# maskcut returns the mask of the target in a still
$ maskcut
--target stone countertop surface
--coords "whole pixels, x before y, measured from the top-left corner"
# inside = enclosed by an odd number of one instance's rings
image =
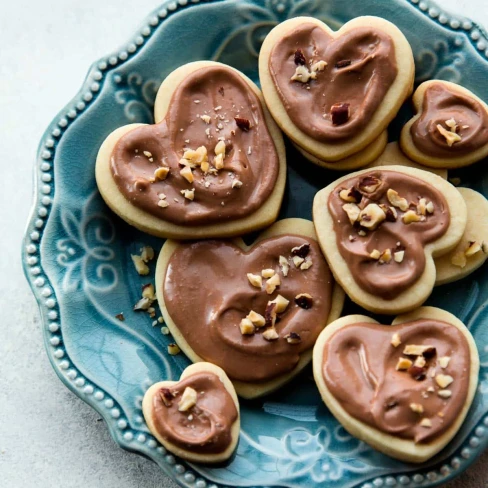
[[[3,234],[0,258],[0,297],[2,310],[0,352],[0,484],[3,488],[92,487],[114,488],[153,487],[176,488],[176,484],[169,480],[154,463],[140,456],[123,451],[112,440],[105,425],[96,412],[70,392],[57,378],[44,352],[38,309],[21,270],[20,253],[22,235],[30,209],[32,196],[32,168],[38,142],[47,126],[55,115],[77,92],[91,63],[124,43],[133,33],[146,14],[158,6],[160,0],[86,0],[79,2],[72,0],[16,1],[2,2],[0,26],[0,141],[3,148],[2,171],[3,177],[0,219]],[[464,474],[447,486],[451,488],[479,488],[488,486],[488,451]],[[444,0],[442,6],[488,26],[488,9],[484,0]]]

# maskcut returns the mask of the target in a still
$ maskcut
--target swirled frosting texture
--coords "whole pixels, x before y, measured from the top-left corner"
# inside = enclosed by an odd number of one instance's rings
[[[423,273],[426,259],[424,249],[425,244],[439,239],[448,229],[450,222],[449,208],[442,194],[432,186],[417,178],[399,172],[378,170],[345,180],[329,195],[328,208],[333,220],[337,246],[355,281],[364,291],[388,300],[393,299],[413,285]],[[361,226],[359,220],[352,225],[343,206],[348,203],[339,196],[342,189],[355,189],[361,199],[357,205],[361,211],[370,204],[383,205],[389,208],[393,207],[397,217],[392,221],[384,219],[375,230],[369,230]],[[388,189],[396,191],[409,205],[407,211],[411,211],[418,215],[421,221],[405,224],[404,219],[406,212],[392,205],[388,198]],[[369,193],[361,189],[368,176],[377,179],[380,183],[375,192]],[[419,215],[417,208],[420,199],[433,203],[433,214]],[[389,249],[392,257],[389,262],[371,256],[375,250],[382,253]],[[403,252],[402,262],[395,261],[396,252]]]
[[[412,124],[410,131],[414,145],[421,151],[429,156],[441,158],[452,158],[468,154],[479,149],[488,143],[488,113],[479,101],[441,83],[430,84],[425,92],[420,117]],[[451,119],[457,124],[456,133],[462,138],[449,146],[446,139],[436,126],[440,125],[448,131],[452,130],[445,123]]]
[[[243,218],[255,212],[265,202],[272,192],[279,172],[279,161],[274,142],[267,127],[260,101],[242,77],[230,69],[222,66],[200,68],[190,74],[176,89],[171,99],[166,117],[159,124],[142,126],[131,131],[120,138],[112,153],[111,168],[115,182],[126,199],[139,208],[166,221],[181,225],[205,225]],[[180,163],[186,149],[196,150],[200,146],[206,146],[211,171],[206,174],[198,167],[193,169],[194,182],[190,183],[179,173],[183,167]],[[222,139],[226,146],[223,169],[214,171],[215,147]],[[169,173],[164,181],[154,181],[155,170],[160,167],[169,167]],[[238,127],[235,117],[249,121],[249,130]],[[185,197],[180,192],[195,189],[193,202]],[[162,193],[168,205],[164,207],[158,205]],[[236,181],[243,183],[239,188],[231,185]]]
[[[260,241],[250,250],[246,252],[230,242],[211,240],[179,245],[169,261],[163,286],[165,304],[170,315],[182,335],[196,354],[205,360],[218,365],[233,379],[250,382],[266,381],[291,371],[297,365],[301,353],[312,348],[330,313],[333,281],[331,273],[315,240],[295,235],[283,235]],[[254,335],[241,335],[239,323],[252,310],[264,316],[268,301],[272,300],[279,294],[291,302],[275,323],[279,339],[269,341],[262,335],[266,327],[257,330]],[[267,294],[264,288],[265,278],[262,289],[251,285],[246,273],[261,274],[262,269],[273,269],[280,275],[281,285],[271,294]],[[307,259],[313,265],[304,271],[296,267],[290,257],[291,249],[306,243],[311,247]],[[295,296],[307,292],[313,299],[313,306],[307,310],[294,303]],[[288,258],[290,268],[287,276],[283,275],[279,262],[279,255]],[[288,343],[284,336],[292,332],[300,336],[301,342],[293,344]]]
[[[380,30],[368,27],[359,27],[346,32],[335,39],[316,24],[304,23],[289,33],[273,47],[269,61],[269,68],[273,81],[286,111],[293,123],[303,132],[317,141],[332,143],[338,143],[353,137],[360,133],[367,125],[380,105],[397,75],[394,44],[391,38]],[[296,70],[295,55],[297,50],[302,50],[308,68],[318,61],[324,61],[328,64],[322,71],[318,71],[315,79],[305,83],[291,80]],[[348,103],[350,112],[348,121],[339,125],[333,124],[330,115],[332,104]]]
[[[323,377],[330,392],[351,416],[385,433],[419,442],[429,442],[441,435],[451,426],[460,413],[466,400],[469,386],[470,352],[466,337],[455,326],[441,321],[424,319],[393,326],[386,326],[368,323],[357,323],[340,328],[326,343],[323,358]],[[435,348],[434,355],[425,359],[424,374],[416,380],[409,371],[396,369],[399,358],[415,360],[415,356],[403,354],[406,345],[429,345]],[[441,388],[437,382],[438,375],[450,376],[453,381],[445,388]],[[402,343],[396,347],[391,344],[393,334],[398,334]],[[442,391],[450,391],[451,397],[443,397],[438,394]],[[429,419],[431,427],[420,425],[423,419]],[[449,358],[448,365],[444,367],[442,358]]]
[[[235,404],[231,396],[218,376],[212,373],[201,372],[190,375],[168,389],[161,390],[153,397],[153,414],[155,428],[162,437],[176,446],[194,453],[207,454],[217,454],[223,452],[232,443],[231,429],[238,416]],[[187,386],[197,391],[197,400],[196,405],[184,412],[179,411],[178,405]]]

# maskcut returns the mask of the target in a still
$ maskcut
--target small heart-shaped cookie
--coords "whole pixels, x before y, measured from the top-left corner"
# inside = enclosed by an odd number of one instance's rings
[[[335,283],[317,242],[312,222],[301,219],[286,219],[276,223],[262,234],[248,247],[240,238],[234,241],[210,240],[185,243],[170,241],[165,243],[158,259],[156,274],[157,298],[166,323],[179,347],[193,362],[206,361],[219,365],[231,378],[239,395],[245,398],[255,398],[277,389],[296,375],[309,363],[316,338],[326,324],[340,316],[345,294]]]
[[[201,61],[184,65],[170,74],[161,85],[155,102],[155,125],[131,124],[117,129],[108,136],[99,150],[96,167],[96,180],[102,196],[110,208],[130,224],[148,233],[163,237],[175,238],[224,237],[238,235],[270,225],[277,217],[283,196],[286,177],[286,159],[282,135],[265,107],[260,91],[252,81],[235,69],[217,62]]]
[[[433,173],[403,166],[384,166],[376,169],[364,170],[344,176],[317,193],[314,200],[313,209],[314,222],[320,244],[334,275],[351,299],[368,310],[378,313],[402,313],[419,307],[431,293],[436,277],[434,258],[448,252],[460,241],[466,225],[467,213],[466,205],[461,195],[454,186]]]
[[[193,462],[214,463],[225,461],[231,456],[237,445],[240,429],[239,403],[234,387],[223,370],[212,364],[203,362],[188,366],[182,373],[179,381],[162,381],[151,386],[144,395],[142,406],[144,417],[149,430],[166,449],[179,457]]]
[[[460,193],[465,201],[467,209],[467,224],[462,238],[456,247],[448,253],[435,259],[436,273],[436,285],[448,283],[461,279],[473,272],[484,264],[488,257],[488,201],[483,195],[473,190],[466,188],[458,187],[457,189]]]
[[[456,84],[441,80],[430,80],[421,84],[414,93],[413,102],[417,114],[403,127],[400,140],[402,150],[412,159],[427,166],[438,168],[455,168],[469,165],[488,156],[488,105],[467,89]]]
[[[471,405],[478,384],[479,358],[475,342],[466,326],[452,314],[434,307],[423,307],[411,313],[397,317],[390,326],[381,325],[367,316],[353,315],[340,318],[325,328],[314,347],[313,362],[314,377],[324,402],[333,414],[348,432],[389,456],[408,462],[424,462],[444,448],[460,428]]]
[[[312,17],[298,17],[279,24],[267,36],[260,51],[259,62],[260,79],[264,97],[275,120],[289,137],[306,151],[322,161],[339,161],[370,145],[385,130],[412,89],[414,76],[414,61],[409,43],[398,28],[386,20],[376,17],[358,17],[348,22],[335,33],[327,25]]]

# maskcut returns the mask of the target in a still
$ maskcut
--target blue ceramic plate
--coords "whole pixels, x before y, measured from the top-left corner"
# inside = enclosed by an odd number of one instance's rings
[[[112,130],[130,122],[152,122],[152,106],[158,86],[167,74],[182,64],[199,59],[213,59],[237,67],[257,82],[257,58],[261,41],[272,27],[291,16],[314,15],[336,28],[354,16],[379,15],[395,23],[408,37],[415,55],[418,82],[434,77],[459,82],[488,101],[488,40],[484,32],[469,20],[450,17],[429,1],[382,0],[350,0],[346,2],[315,0],[188,1],[168,2],[148,17],[133,39],[120,50],[93,65],[80,92],[53,121],[41,142],[36,168],[36,199],[22,250],[25,271],[40,306],[46,348],[53,367],[63,382],[104,417],[114,439],[120,446],[153,459],[170,476],[184,487],[353,487],[432,486],[460,474],[488,444],[488,307],[488,269],[482,269],[461,282],[436,289],[428,303],[451,311],[467,324],[478,343],[481,359],[480,388],[464,426],[446,449],[427,464],[416,466],[394,461],[348,435],[323,405],[309,370],[281,391],[260,401],[242,402],[242,430],[237,454],[228,466],[213,468],[186,464],[165,451],[150,434],[142,418],[141,401],[147,386],[162,379],[177,379],[189,361],[182,355],[168,356],[165,349],[171,338],[160,333],[160,325],[153,327],[148,316],[130,311],[140,295],[141,285],[148,281],[137,274],[129,256],[148,244],[159,250],[163,242],[133,230],[108,210],[97,191],[94,174],[95,159],[100,144]],[[288,184],[281,217],[310,217],[314,193],[338,175],[304,162],[289,146]],[[464,184],[488,195],[488,174],[480,164],[458,173]],[[407,106],[390,128],[390,139],[395,140],[401,126],[411,115]],[[125,312],[126,322],[115,320],[115,314]],[[347,312],[356,308],[348,303]]]

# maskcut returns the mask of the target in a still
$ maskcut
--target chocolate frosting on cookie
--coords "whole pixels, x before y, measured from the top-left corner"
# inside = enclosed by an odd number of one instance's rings
[[[367,126],[397,76],[394,41],[386,34],[377,29],[365,26],[352,29],[335,38],[314,23],[305,23],[297,27],[276,44],[272,50],[269,60],[269,68],[273,81],[286,111],[293,123],[303,132],[317,141],[331,143],[338,143],[357,135]],[[304,82],[307,76],[299,74],[304,68],[313,77]]]
[[[154,425],[158,433],[165,439],[178,447],[195,453],[206,454],[218,454],[224,451],[232,442],[231,429],[237,418],[238,414],[235,404],[231,396],[218,376],[209,372],[201,372],[190,375],[169,388],[162,388],[154,395],[153,404]],[[187,387],[192,388],[197,394],[196,405],[185,411],[180,411],[178,406]]]
[[[327,387],[331,393],[351,416],[383,432],[420,443],[435,440],[451,426],[461,412],[466,400],[469,386],[470,354],[469,346],[463,333],[451,324],[431,319],[423,319],[394,326],[386,326],[368,323],[358,323],[345,326],[334,333],[325,345],[322,372]],[[413,346],[433,346],[420,355],[413,354],[414,350],[406,348]],[[416,362],[422,366],[413,366]]]
[[[450,225],[449,208],[442,193],[429,184],[419,179],[400,172],[376,170],[342,181],[329,196],[328,208],[332,218],[338,250],[346,262],[355,282],[365,291],[387,300],[393,299],[413,285],[425,270],[425,260],[424,245],[443,236]],[[352,224],[348,214],[348,210],[353,218],[357,213],[357,218]],[[393,199],[392,191],[397,193],[397,200]],[[403,208],[399,207],[398,199],[405,199],[400,201]]]
[[[333,287],[333,278],[316,240],[295,235],[283,235],[261,241],[247,252],[228,241],[209,240],[179,245],[169,260],[163,287],[165,305],[173,321],[186,341],[196,354],[205,360],[218,365],[233,379],[249,382],[263,382],[292,371],[297,364],[303,352],[312,348],[330,313]],[[267,310],[268,302],[274,300],[279,294],[290,302],[284,311],[277,314],[275,328],[278,337],[266,339],[266,331],[271,329]],[[262,287],[253,286],[247,277],[248,273],[261,276],[263,270],[273,269],[280,279],[277,289],[269,295],[266,290],[267,279],[262,277]],[[266,318],[266,325],[257,326],[254,335],[243,335],[239,323],[252,311]],[[306,297],[295,299],[300,294],[309,294],[311,301]],[[284,258],[289,269],[285,271],[284,261],[280,257]]]
[[[425,90],[421,115],[412,125],[410,129],[413,142],[417,149],[429,156],[441,158],[452,158],[471,153],[482,147],[488,143],[488,115],[486,110],[479,101],[445,85],[441,82],[432,84]],[[454,132],[460,136],[460,140],[456,140],[450,145],[439,129],[438,124],[447,131],[452,133],[452,128],[445,123],[452,120],[456,125]]]
[[[279,171],[279,160],[275,146],[266,124],[262,107],[259,99],[242,77],[229,68],[222,66],[212,66],[199,69],[190,74],[176,89],[171,99],[166,117],[158,124],[138,127],[121,137],[112,153],[111,168],[115,182],[126,199],[139,208],[166,221],[185,226],[213,224],[243,218],[258,210],[272,193]],[[225,154],[222,160],[223,168],[218,168],[216,148],[220,141],[225,142]],[[189,153],[203,146],[205,152],[208,168],[201,164],[202,158]],[[169,172],[162,181],[154,174],[158,168],[168,168]],[[186,166],[192,170],[191,183],[179,172]]]

